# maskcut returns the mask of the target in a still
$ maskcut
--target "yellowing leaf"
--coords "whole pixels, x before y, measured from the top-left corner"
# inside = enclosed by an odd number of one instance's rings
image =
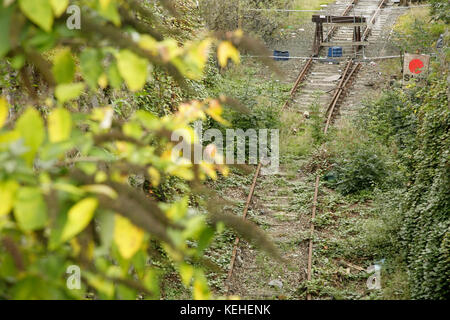
[[[172,221],[178,221],[185,217],[187,212],[189,202],[189,198],[185,196],[180,200],[170,205],[170,206],[165,212],[168,218]]]
[[[193,296],[195,300],[207,300],[211,298],[211,294],[208,286],[207,281],[203,273],[199,270],[197,270],[196,273],[195,278],[196,278],[193,285]]]
[[[59,102],[63,103],[70,100],[78,98],[84,89],[85,86],[84,83],[73,83],[69,84],[62,84],[58,85],[55,89],[55,95]]]
[[[93,193],[105,195],[113,199],[116,199],[118,196],[117,192],[113,189],[110,187],[106,185],[97,184],[95,185],[86,185],[81,187],[82,190]]]
[[[15,181],[10,180],[8,181],[0,182],[0,217],[7,214],[12,210],[14,202],[14,198],[17,190],[19,186]]]
[[[46,204],[40,191],[38,188],[30,187],[23,187],[18,190],[14,204],[14,215],[17,222],[20,228],[25,231],[30,231],[34,230],[41,229],[46,226],[47,220],[47,209]]]
[[[95,211],[98,205],[98,200],[95,198],[85,198],[77,203],[69,209],[67,221],[63,229],[61,237],[61,241],[64,242],[72,238],[85,229],[88,225],[92,219]]]
[[[199,42],[194,42],[187,45],[185,49],[186,53],[182,60],[181,58],[173,59],[172,63],[178,68],[181,73],[190,79],[199,80],[202,78],[205,66],[209,55],[209,51],[211,40],[207,39]]]
[[[150,52],[154,55],[157,55],[158,51],[157,45],[158,43],[155,39],[148,35],[142,35],[139,40],[139,46],[144,49]]]
[[[190,284],[193,276],[194,274],[194,269],[192,266],[185,263],[181,263],[179,267],[179,272],[181,277],[182,283],[183,283],[185,287],[189,287]]]
[[[85,272],[83,273],[87,280],[90,286],[91,286],[96,289],[100,292],[107,296],[107,298],[112,299],[114,294],[115,287],[113,282],[106,279],[96,274],[94,274],[89,272]]]
[[[109,5],[111,1],[112,0],[100,0],[100,4],[102,8],[107,8]]]
[[[145,84],[148,74],[148,61],[144,58],[138,56],[132,52],[128,50],[121,50],[119,54],[117,54],[117,63],[120,74],[125,81],[128,87],[132,91],[137,91],[143,88]]]
[[[158,170],[152,167],[151,166],[148,170],[148,173],[150,177],[151,182],[153,186],[153,187],[157,187],[159,185],[161,176]]]
[[[19,0],[19,5],[21,10],[27,18],[47,32],[51,31],[53,23],[53,14],[52,7],[49,0]]]
[[[221,42],[218,48],[218,61],[221,66],[222,67],[226,67],[227,64],[230,57],[237,65],[240,61],[240,56],[238,51],[233,45],[230,41],[224,41],[222,42]]]
[[[223,108],[217,100],[212,100],[209,105],[209,107],[206,111],[206,113],[210,116],[216,121],[226,126],[230,126],[231,124],[221,116],[223,112]]]
[[[69,4],[69,0],[50,0],[50,3],[52,7],[54,14],[56,17],[60,17],[65,11],[67,8]]]
[[[4,97],[0,97],[0,128],[2,128],[8,117],[9,113],[9,109],[7,101]]]
[[[126,259],[130,259],[141,247],[144,236],[143,230],[139,228],[134,225],[126,218],[116,213],[115,219],[114,234],[114,241],[116,244],[121,255]]]
[[[30,149],[24,156],[28,164],[32,164],[36,153],[38,149],[41,145],[44,140],[45,136],[44,125],[43,121],[38,111],[33,108],[28,108],[21,116],[17,122],[16,127],[24,141],[25,146],[26,146]]]
[[[104,72],[98,79],[98,85],[103,89],[105,89],[107,87],[108,83],[108,78],[106,74]]]
[[[177,165],[171,166],[166,170],[168,174],[179,177],[180,178],[185,180],[190,181],[194,179],[194,174],[191,168],[193,166],[190,164],[185,164],[181,165]]]
[[[58,108],[53,110],[50,115],[48,119],[48,126],[49,138],[50,142],[55,143],[67,140],[71,136],[72,122],[70,112],[63,108]]]

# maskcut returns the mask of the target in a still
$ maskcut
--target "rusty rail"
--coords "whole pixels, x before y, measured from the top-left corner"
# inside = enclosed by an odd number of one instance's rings
[[[292,89],[291,89],[289,98],[286,101],[282,108],[283,111],[288,105],[293,98],[297,90],[299,85],[302,83],[310,69],[313,63],[313,59],[312,57],[307,60],[307,61],[300,72],[296,80]]]
[[[368,26],[364,32],[362,37],[362,41],[368,40],[367,39],[372,30],[372,26],[373,26],[377,18],[381,11],[383,6],[385,5],[388,0],[380,0],[380,1],[377,8],[375,12],[372,16],[368,24]]]
[[[351,59],[347,64],[345,68],[341,79],[330,104],[327,109],[327,121],[323,131],[326,136],[329,126],[330,126],[333,114],[335,109],[338,104],[340,98],[344,95],[346,91],[350,86],[352,82],[353,76],[358,72],[362,65],[361,63],[355,64]],[[316,214],[318,202],[318,195],[320,183],[320,178],[317,174],[315,182],[315,187],[312,210],[310,229],[310,235],[308,251],[307,279],[307,281],[310,281],[312,277],[312,267],[313,245],[314,240],[313,236],[315,228],[314,221]],[[308,292],[306,297],[307,301],[312,299],[311,293]]]
[[[345,16],[349,14],[353,7],[357,4],[359,0],[353,0],[346,8],[342,14],[342,16]],[[326,40],[330,39],[336,30],[337,30],[338,26],[333,26],[328,32],[325,38],[325,40]]]
[[[310,235],[308,253],[307,277],[307,281],[311,281],[312,271],[312,265],[313,243],[313,236],[315,227],[313,222],[311,222],[310,229]],[[314,193],[313,204],[311,220],[312,221],[314,220],[316,215],[317,203],[319,187],[320,180],[319,175],[316,176],[315,185],[315,189]],[[308,291],[307,298],[306,296],[307,300],[311,300],[311,295]]]
[[[252,198],[253,198],[254,190],[256,186],[257,179],[259,175],[261,168],[262,165],[260,161],[257,167],[254,176],[252,184],[249,192],[243,212],[243,217],[241,218],[245,220],[249,209]],[[227,280],[227,286],[226,291],[228,292],[230,288],[230,283],[234,268],[237,252],[238,247],[240,240],[239,236],[237,236],[234,245],[231,259],[230,264]]]
[[[347,65],[338,87],[336,91],[330,104],[327,109],[327,119],[326,124],[324,130],[324,134],[327,134],[332,118],[334,111],[339,100],[345,93],[346,89],[348,88],[350,84],[354,74],[358,72],[361,67],[361,63],[357,63],[353,68],[354,62],[350,60]]]

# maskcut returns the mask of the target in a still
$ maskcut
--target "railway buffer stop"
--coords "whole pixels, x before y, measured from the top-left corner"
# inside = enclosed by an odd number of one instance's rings
[[[368,42],[364,40],[364,35],[367,28],[367,22],[365,17],[349,16],[312,15],[312,22],[316,24],[313,46],[313,56],[318,56],[321,47],[329,47],[333,48],[331,51],[332,53],[341,51],[337,47],[348,46],[353,46],[355,54],[361,47],[366,46]],[[330,41],[337,28],[342,26],[353,27],[353,41]],[[324,25],[331,27],[324,37]],[[361,28],[365,28],[364,32]]]

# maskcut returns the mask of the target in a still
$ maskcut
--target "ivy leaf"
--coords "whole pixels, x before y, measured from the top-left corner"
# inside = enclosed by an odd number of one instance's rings
[[[145,84],[148,74],[148,61],[144,58],[138,56],[129,50],[122,50],[116,55],[120,75],[123,77],[127,85],[131,91],[137,91],[143,88]]]
[[[87,84],[93,89],[97,88],[98,81],[100,77],[103,73],[102,62],[102,55],[100,51],[95,49],[90,48],[83,51],[80,56],[80,65],[82,73]]]
[[[66,109],[62,108],[58,108],[53,110],[48,119],[48,128],[49,138],[50,142],[55,143],[68,140],[71,134],[72,126],[72,121],[70,113]]]
[[[144,232],[139,228],[135,226],[126,218],[116,213],[115,219],[114,236],[114,240],[122,257],[126,259],[130,259],[138,251],[141,246],[144,236]]]
[[[59,102],[63,103],[70,100],[78,98],[84,89],[85,86],[84,83],[73,83],[69,84],[62,84],[58,85],[55,89],[55,95]]]
[[[20,228],[25,231],[30,231],[40,229],[46,226],[47,220],[47,208],[42,195],[39,189],[34,187],[23,187],[18,190],[16,198],[14,204],[14,215],[17,222]]]
[[[0,128],[2,128],[6,121],[8,117],[9,113],[9,109],[7,101],[4,97],[0,97]]]
[[[69,4],[69,0],[50,0],[50,3],[52,7],[54,14],[56,17],[60,17],[65,11],[67,8]]]
[[[41,145],[44,140],[45,136],[44,125],[43,121],[38,111],[33,108],[28,108],[20,118],[17,122],[16,127],[24,141],[25,146],[29,147],[29,150],[24,156],[28,164],[32,164],[33,160],[38,149]]]
[[[13,7],[11,6],[7,8],[6,8],[2,5],[0,5],[0,58],[3,58],[5,55],[10,49],[11,48],[10,39],[11,17],[12,17]]]
[[[59,83],[72,83],[75,73],[75,63],[72,56],[70,49],[65,49],[58,53],[54,59],[54,64],[52,69],[55,79]]]
[[[98,206],[98,200],[95,198],[89,197],[91,198],[86,198],[80,201],[70,208],[68,215],[68,219],[62,233],[61,237],[61,241],[64,242],[72,238],[85,229],[88,225],[92,219],[95,211]]]
[[[21,10],[27,18],[28,18],[34,23],[47,32],[51,31],[53,23],[53,14],[52,7],[49,0],[19,0],[19,5]]]
[[[230,57],[237,65],[240,61],[240,56],[238,51],[233,45],[230,41],[224,41],[222,42],[221,42],[218,48],[218,61],[221,66],[222,67],[226,67],[227,64]]]
[[[12,210],[14,202],[14,198],[17,190],[19,186],[16,181],[10,180],[8,181],[0,182],[0,217],[4,215],[6,215]]]

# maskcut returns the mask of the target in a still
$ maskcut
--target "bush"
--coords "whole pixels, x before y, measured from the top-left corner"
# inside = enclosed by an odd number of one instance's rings
[[[449,167],[450,123],[450,112],[448,108],[448,85],[446,80],[447,74],[432,73],[427,82],[419,86],[413,85],[408,88],[385,94],[368,108],[363,123],[372,142],[380,141],[390,148],[392,154],[397,156],[398,168],[395,175],[407,173],[401,191],[390,190],[397,192],[397,196],[392,199],[393,203],[387,207],[381,203],[376,204],[380,228],[371,228],[369,234],[379,233],[384,236],[368,237],[369,242],[380,249],[384,247],[385,252],[391,259],[397,259],[400,253],[403,258],[408,272],[411,297],[415,299],[448,299],[450,295],[450,247],[449,243],[450,231],[450,194],[448,186],[450,182]],[[363,159],[350,167],[349,162],[343,162],[345,170],[338,166],[336,175],[340,181],[342,175],[350,177],[359,173],[353,166],[370,173],[367,180],[355,179],[363,184],[375,179],[378,171],[371,166],[369,170]],[[364,156],[365,149],[352,154],[368,161],[370,156]],[[349,189],[355,185],[351,184]]]
[[[387,166],[381,154],[367,143],[353,150],[345,151],[343,155],[335,160],[333,165],[333,169],[326,174],[325,179],[330,187],[334,188],[341,193],[345,195],[371,189],[382,183],[387,174]]]

